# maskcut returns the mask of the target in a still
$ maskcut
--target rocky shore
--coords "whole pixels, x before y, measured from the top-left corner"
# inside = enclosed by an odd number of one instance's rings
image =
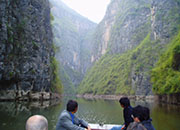
[[[175,93],[177,94],[163,95],[156,95],[155,98],[156,101],[164,103],[173,104],[180,105],[180,93]]]
[[[22,91],[16,91],[16,92],[12,90],[7,90],[9,91],[0,91],[0,101],[43,101],[56,99],[60,99],[61,96],[59,94],[50,92],[36,92],[26,91],[28,92]]]

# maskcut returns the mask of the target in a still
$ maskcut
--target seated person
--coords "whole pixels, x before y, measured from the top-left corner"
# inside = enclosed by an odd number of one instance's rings
[[[48,123],[47,119],[43,116],[39,115],[36,115],[32,116],[27,120],[26,125],[26,130],[48,130]]]
[[[137,106],[134,108],[133,107],[132,115],[134,122],[130,123],[128,127],[127,126],[127,130],[147,130],[142,124],[142,123],[144,120],[143,112],[141,111],[143,111],[143,107],[139,105]]]
[[[69,100],[66,107],[66,111],[65,109],[60,115],[56,126],[56,130],[91,130],[90,126],[88,126],[88,125],[85,121],[78,119],[74,114],[77,112],[78,108],[78,104],[77,102],[73,100]]]
[[[155,129],[152,124],[151,125],[152,119],[150,117],[150,112],[149,108],[145,107],[144,106],[142,112],[144,117],[144,121],[141,122],[147,130],[155,130]]]
[[[133,123],[133,118],[131,117],[133,108],[131,107],[129,99],[127,97],[124,97],[120,98],[119,102],[121,106],[123,109],[124,124],[125,125],[118,127],[114,127],[110,129],[113,130],[122,130],[120,129],[125,130],[126,130],[128,126],[132,121]]]

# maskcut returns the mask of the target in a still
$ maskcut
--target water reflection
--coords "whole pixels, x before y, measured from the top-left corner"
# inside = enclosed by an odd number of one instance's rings
[[[20,102],[22,103],[2,102],[0,104],[0,130],[24,130],[26,121],[31,115],[40,114],[44,116],[48,119],[49,126],[49,130],[55,130],[56,123],[59,115],[62,110],[65,109],[66,104],[69,98],[73,99],[75,99],[71,97],[67,97],[60,101],[57,105],[57,102],[38,102],[28,103]],[[121,124],[124,122],[123,119],[122,110],[123,110],[120,106],[118,101],[97,99],[88,99],[76,98],[79,104],[79,109],[77,113],[78,116],[91,123],[100,123],[117,124]],[[131,101],[132,106],[140,105],[147,106],[151,111],[151,116],[153,119],[153,125],[155,126],[156,130],[178,130],[180,127],[180,112],[178,111],[180,107],[172,105],[156,104],[152,102],[138,101]]]
[[[58,113],[61,109],[61,101],[46,101],[42,102],[29,102],[31,103],[23,102],[0,102],[0,130],[24,130],[26,121],[29,117],[36,114],[40,114],[46,116],[49,122],[49,129],[55,129],[54,123],[55,125],[56,121],[56,120],[58,117],[59,116],[54,113]],[[59,105],[56,105],[57,104]]]
[[[123,123],[122,109],[119,104],[118,101],[104,100],[92,100],[78,99],[78,101],[80,104],[79,110],[77,114],[78,114],[78,116],[84,119],[89,122],[94,123],[104,123],[117,124]]]
[[[180,114],[179,109],[180,111],[180,106],[170,105],[162,104],[160,104],[156,106],[152,109],[152,113],[153,123],[156,127],[157,130],[164,130],[162,129],[171,130],[179,130],[180,128]]]

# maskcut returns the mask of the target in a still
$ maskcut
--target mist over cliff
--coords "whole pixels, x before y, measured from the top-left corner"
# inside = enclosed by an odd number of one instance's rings
[[[52,15],[54,19],[52,23],[53,27],[54,38],[54,42],[59,49],[56,54],[56,58],[57,58],[60,64],[60,73],[62,81],[64,85],[65,93],[70,93],[78,86],[87,70],[87,69],[91,64],[90,60],[91,56],[91,47],[92,49],[91,39],[92,35],[97,24],[96,24],[92,22],[86,18],[80,15],[73,10],[66,6],[62,1],[56,0],[50,0],[51,5],[51,9]]]

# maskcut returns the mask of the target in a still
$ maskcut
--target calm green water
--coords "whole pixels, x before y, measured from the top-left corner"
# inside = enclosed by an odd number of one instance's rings
[[[53,103],[51,102],[46,102],[40,103],[36,102],[32,103],[20,103],[4,102],[0,102],[0,130],[24,130],[25,128],[25,124],[28,117],[35,114],[39,114],[43,115],[48,119],[49,125],[49,130],[55,130],[56,123],[59,115],[61,111],[65,108],[65,105],[68,99],[67,97],[66,99],[62,99],[58,105],[48,106]],[[77,113],[78,116],[91,123],[99,123],[118,124],[122,124],[123,120],[122,109],[119,104],[118,101],[98,99],[99,100],[90,100],[78,98],[76,98],[79,104],[79,109]],[[153,125],[155,126],[156,130],[179,130],[180,128],[180,114],[179,110],[180,107],[171,105],[158,105],[152,102],[151,103],[142,101],[140,102],[131,101],[132,106],[141,105],[149,107],[151,111],[151,116],[153,120]]]

